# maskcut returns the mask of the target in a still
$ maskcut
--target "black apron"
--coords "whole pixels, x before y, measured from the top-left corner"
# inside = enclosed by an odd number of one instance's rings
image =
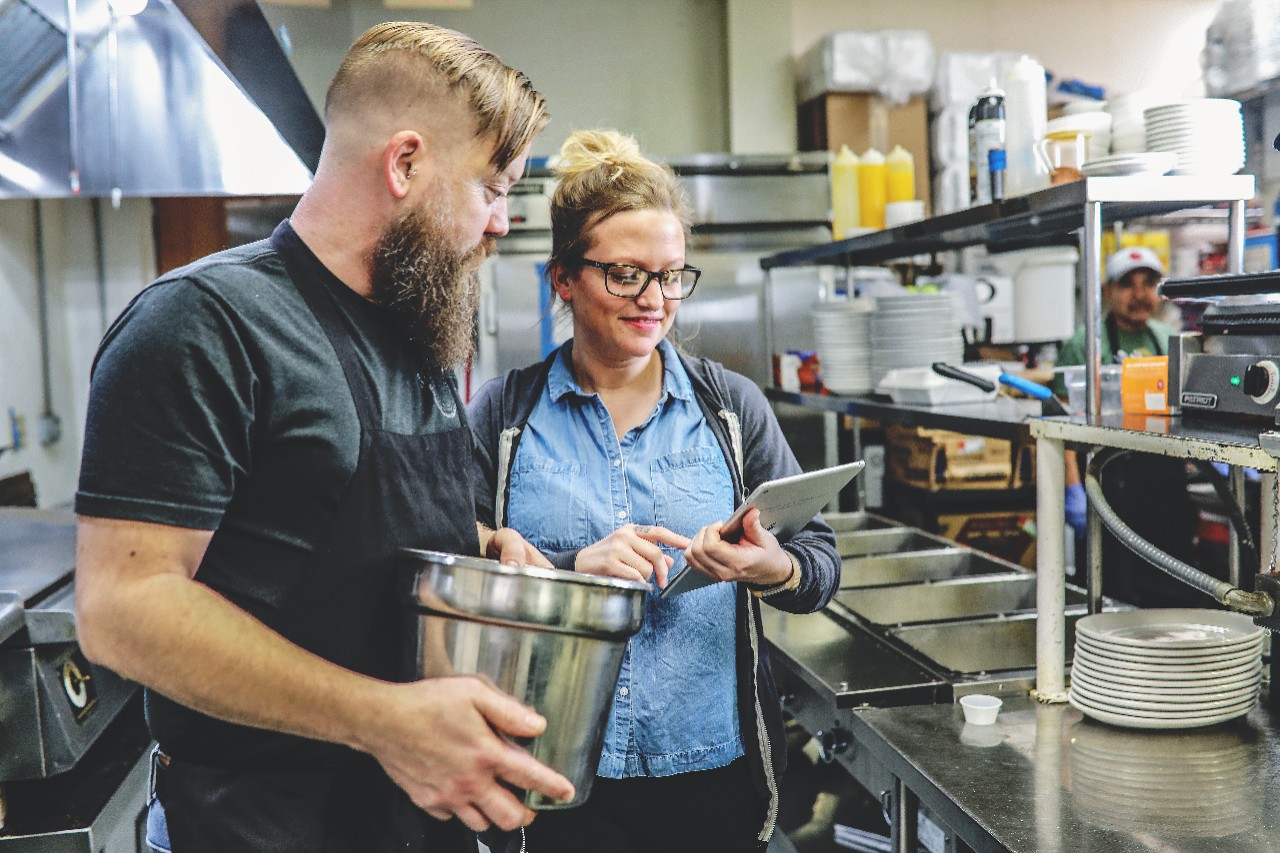
[[[404,680],[405,612],[395,595],[394,554],[405,545],[468,555],[478,554],[471,475],[472,439],[453,385],[424,370],[420,383],[431,387],[444,418],[457,418],[457,428],[419,436],[384,431],[379,403],[352,344],[351,333],[319,276],[329,275],[285,223],[271,237],[291,277],[334,348],[360,420],[360,452],[355,471],[332,515],[318,521],[317,545],[298,582],[264,606],[265,594],[236,601],[291,641],[345,667],[388,680]],[[458,821],[437,822],[415,807],[372,758],[341,747],[223,724],[209,732],[249,744],[250,760],[238,755],[232,767],[176,758],[161,770],[157,786],[175,853],[225,853],[232,850],[289,853],[447,853],[476,850],[474,834]],[[211,545],[197,579],[211,562],[248,554],[249,545]],[[211,567],[211,577],[234,575],[234,567],[224,565]]]

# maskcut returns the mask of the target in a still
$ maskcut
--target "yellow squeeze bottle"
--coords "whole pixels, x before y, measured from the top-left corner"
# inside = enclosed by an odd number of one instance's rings
[[[912,154],[900,145],[895,145],[885,160],[887,172],[887,202],[915,200],[914,174],[914,162]]]
[[[858,169],[859,159],[846,145],[842,145],[832,164],[831,173],[832,215],[832,226],[833,238],[837,240],[843,239],[860,225]]]
[[[885,228],[885,208],[887,193],[886,161],[884,155],[873,147],[861,156],[857,169],[858,173],[860,212],[860,222],[863,227],[881,229]]]

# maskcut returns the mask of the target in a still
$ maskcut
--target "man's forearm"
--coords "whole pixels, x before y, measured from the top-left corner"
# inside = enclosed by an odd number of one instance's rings
[[[390,686],[334,665],[291,643],[212,590],[179,571],[135,572],[119,566],[143,548],[129,550],[77,569],[78,627],[81,645],[89,658],[196,710],[227,721],[355,746],[361,731],[376,712],[379,691]]]

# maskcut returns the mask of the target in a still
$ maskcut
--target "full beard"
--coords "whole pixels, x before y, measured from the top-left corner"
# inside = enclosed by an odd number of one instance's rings
[[[419,209],[397,218],[385,230],[371,256],[371,278],[373,299],[394,312],[409,339],[429,364],[444,370],[459,365],[474,353],[474,327],[479,301],[478,269],[482,261],[496,249],[496,242],[488,235],[476,246],[466,249],[454,248],[448,217],[437,210]]]

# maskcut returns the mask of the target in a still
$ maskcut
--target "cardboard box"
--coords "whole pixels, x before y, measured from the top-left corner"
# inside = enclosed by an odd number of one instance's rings
[[[798,109],[798,137],[800,151],[827,149],[837,153],[843,144],[860,156],[872,146],[886,156],[894,145],[901,145],[912,154],[914,165],[915,198],[926,201],[926,216],[929,212],[930,186],[929,182],[930,158],[927,103],[924,97],[916,96],[903,105],[891,105],[876,93],[827,93],[804,103]]]
[[[1125,414],[1169,414],[1168,393],[1168,356],[1163,356],[1125,358],[1122,363],[1121,390],[1122,409]]]
[[[1018,511],[986,512],[938,516],[936,533],[959,543],[1031,569],[1036,569],[1036,519],[1034,511]]]
[[[1013,475],[1011,445],[1007,440],[978,436],[970,436],[944,430],[913,428],[891,425],[885,429],[886,469],[889,478],[907,485],[931,491],[962,489],[1006,489],[1010,487]]]

